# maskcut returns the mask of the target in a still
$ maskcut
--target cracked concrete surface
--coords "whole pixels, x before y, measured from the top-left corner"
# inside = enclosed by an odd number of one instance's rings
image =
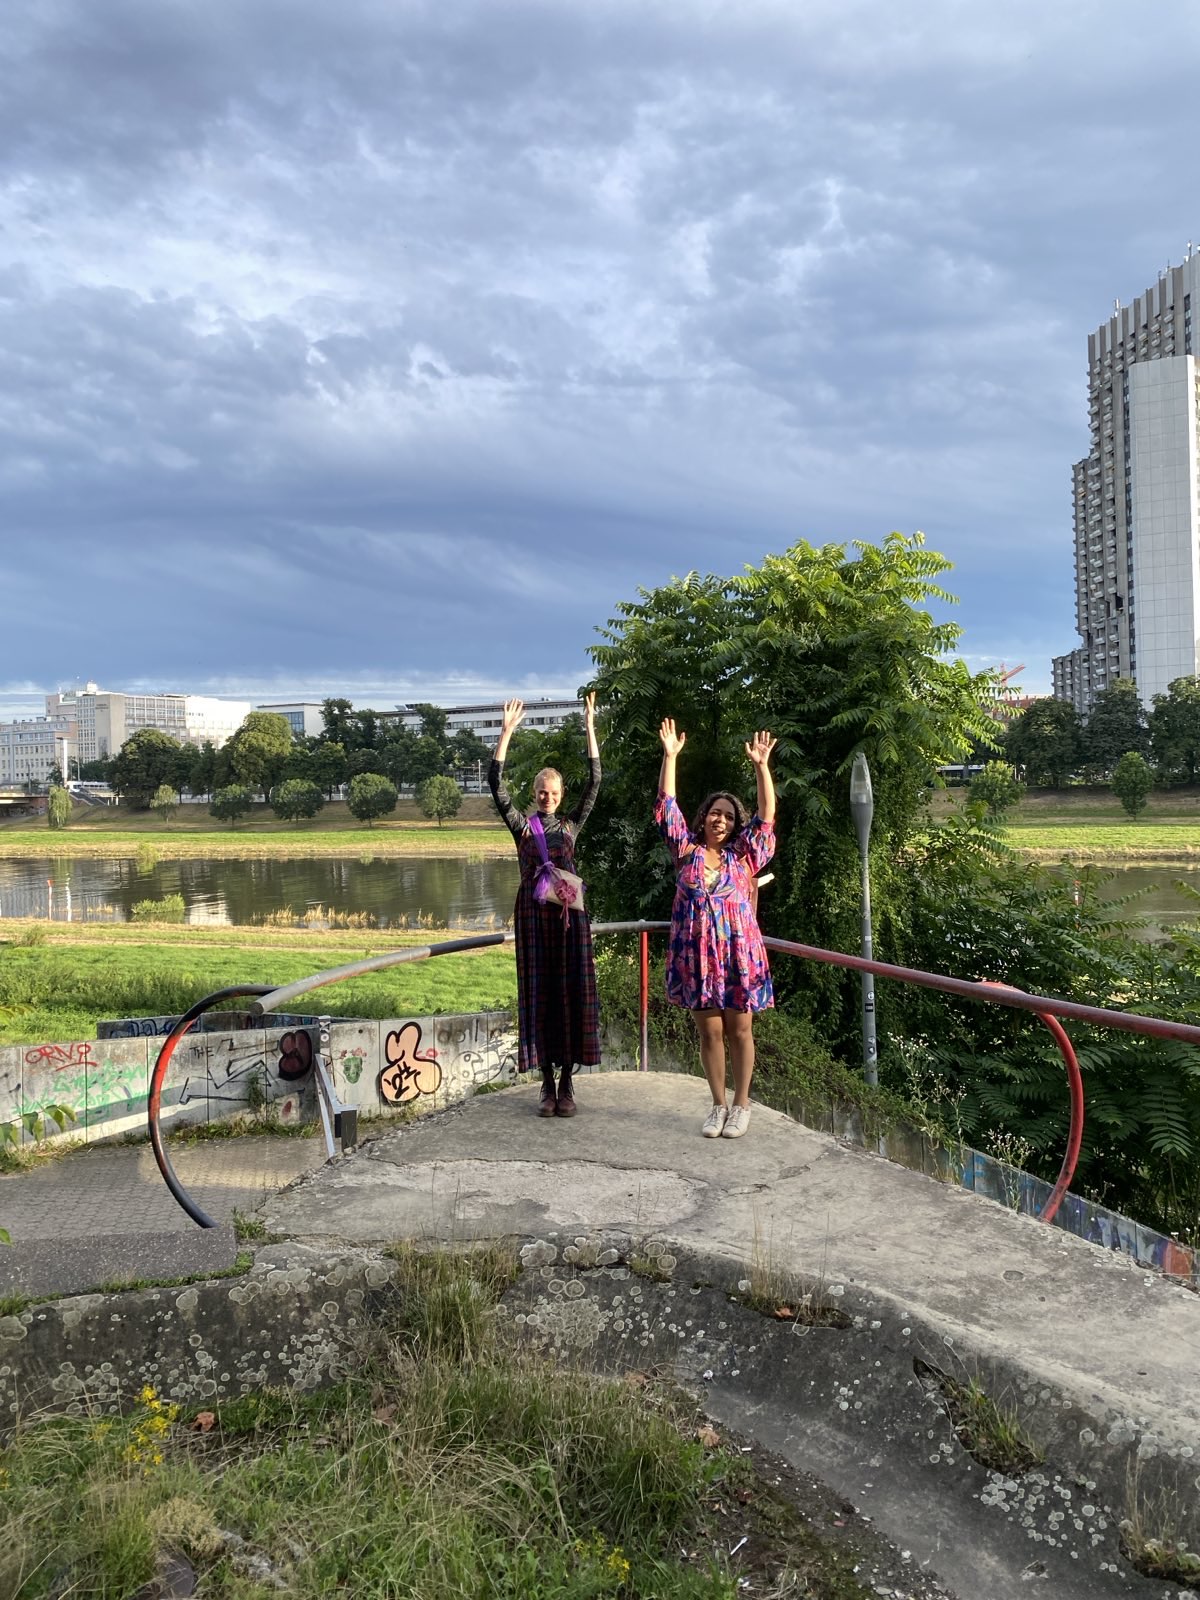
[[[619,1226],[735,1262],[759,1262],[869,1294],[975,1361],[997,1359],[1119,1428],[1127,1425],[1140,1440],[1139,1453],[1200,1451],[1200,1395],[1193,1379],[1200,1356],[1200,1296],[1112,1253],[800,1126],[781,1114],[756,1105],[748,1137],[737,1141],[700,1139],[707,1094],[701,1081],[672,1074],[609,1073],[580,1080],[577,1119],[538,1119],[528,1087],[488,1095],[385,1134],[360,1151],[308,1176],[266,1204],[262,1215],[271,1229],[298,1239],[362,1243],[400,1238],[465,1238]]]

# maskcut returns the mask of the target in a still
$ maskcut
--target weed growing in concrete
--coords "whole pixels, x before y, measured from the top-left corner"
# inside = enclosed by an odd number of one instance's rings
[[[673,1275],[672,1269],[664,1264],[661,1258],[642,1253],[635,1253],[629,1257],[628,1268],[634,1275],[656,1282],[670,1282]]]
[[[927,1388],[938,1390],[955,1434],[965,1450],[983,1467],[1013,1477],[1022,1475],[1045,1460],[1045,1454],[1023,1429],[1015,1407],[998,1405],[973,1375],[957,1379],[917,1357],[914,1361],[914,1371]]]
[[[1148,1492],[1142,1485],[1139,1468],[1133,1467],[1128,1478],[1126,1515],[1120,1523],[1121,1550],[1134,1568],[1147,1576],[1172,1582],[1187,1589],[1200,1590],[1200,1554],[1189,1548],[1188,1539],[1197,1537],[1195,1513],[1189,1514],[1185,1497],[1164,1488]]]
[[[0,1317],[18,1316],[33,1302],[30,1297],[18,1292],[0,1297]]]
[[[276,1237],[270,1234],[264,1221],[258,1217],[245,1215],[235,1208],[230,1215],[236,1238],[239,1242],[274,1242]]]
[[[732,1299],[769,1318],[808,1327],[844,1328],[850,1326],[850,1319],[836,1303],[836,1297],[830,1293],[824,1270],[816,1275],[801,1274],[779,1261],[774,1254],[770,1235],[764,1237],[757,1218],[755,1223],[748,1279],[744,1279]]]
[[[519,1270],[514,1249],[505,1242],[492,1242],[460,1254],[451,1250],[421,1250],[405,1240],[388,1247],[385,1252],[397,1265],[395,1284],[399,1296],[386,1325],[391,1336],[410,1346],[418,1357],[434,1350],[464,1362],[473,1359],[480,1351],[490,1348],[494,1307],[507,1288],[515,1281]]]

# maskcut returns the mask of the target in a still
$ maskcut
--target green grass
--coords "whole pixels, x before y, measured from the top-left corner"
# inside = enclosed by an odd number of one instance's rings
[[[467,797],[458,818],[441,826],[422,818],[414,802],[401,802],[394,815],[369,827],[353,818],[343,801],[327,805],[316,820],[300,824],[279,822],[267,806],[256,806],[250,816],[233,828],[212,818],[202,804],[178,807],[174,822],[165,826],[151,814],[117,808],[79,808],[68,829],[52,831],[43,823],[32,824],[25,818],[0,823],[0,856],[128,857],[150,844],[162,860],[192,857],[238,858],[262,856],[301,857],[339,855],[390,857],[401,855],[473,856],[506,855],[512,851],[511,839],[487,797]]]
[[[0,946],[0,1044],[93,1037],[97,1020],[129,1016],[178,1014],[207,993],[235,984],[281,984],[376,953],[429,942],[420,935],[393,935],[390,939],[231,929],[200,930],[107,925],[76,926],[68,931],[55,923],[44,944]],[[511,1009],[515,1002],[515,967],[511,945],[403,965],[391,971],[345,981],[317,991],[302,1003],[314,1012],[373,1018]]]
[[[301,1600],[351,1593],[358,1600],[444,1600],[469,1595],[480,1600],[736,1600],[741,1575],[749,1593],[808,1595],[814,1600],[867,1600],[871,1593],[858,1578],[860,1555],[841,1535],[804,1517],[738,1450],[719,1449],[691,1403],[650,1383],[613,1382],[505,1347],[498,1338],[494,1306],[517,1270],[511,1252],[495,1243],[477,1252],[432,1252],[396,1247],[397,1279],[369,1345],[365,1336],[348,1381],[317,1393],[266,1389],[186,1413],[147,1389],[126,1398],[126,1415],[24,1421],[0,1456],[0,1592],[9,1600],[45,1600],[60,1593],[133,1600],[168,1557],[190,1563],[206,1600],[260,1600],[281,1590]]]
[[[1131,822],[1123,817],[1092,819],[1084,823],[1066,819],[1049,823],[1014,817],[1005,828],[1005,840],[1015,849],[1045,857],[1069,856],[1075,859],[1183,859],[1200,854],[1200,821],[1192,820]]]

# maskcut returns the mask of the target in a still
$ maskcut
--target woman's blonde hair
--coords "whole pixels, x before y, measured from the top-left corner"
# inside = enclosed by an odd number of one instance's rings
[[[556,769],[552,767],[544,767],[538,771],[534,778],[532,787],[535,792],[539,784],[543,778],[552,777],[557,779],[561,790],[565,788],[564,781],[561,773]]]

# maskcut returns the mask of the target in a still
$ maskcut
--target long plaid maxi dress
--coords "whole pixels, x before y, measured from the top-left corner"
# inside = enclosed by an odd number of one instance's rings
[[[489,771],[489,784],[495,804],[516,842],[521,875],[514,916],[518,991],[519,1071],[549,1072],[600,1063],[599,1015],[590,921],[586,912],[569,912],[565,923],[559,905],[537,903],[532,889],[542,857],[526,816],[514,807],[503,781],[503,764],[493,759]],[[548,854],[556,866],[575,873],[574,843],[594,803],[601,779],[600,760],[592,759],[587,788],[578,806],[566,817],[542,816]]]

